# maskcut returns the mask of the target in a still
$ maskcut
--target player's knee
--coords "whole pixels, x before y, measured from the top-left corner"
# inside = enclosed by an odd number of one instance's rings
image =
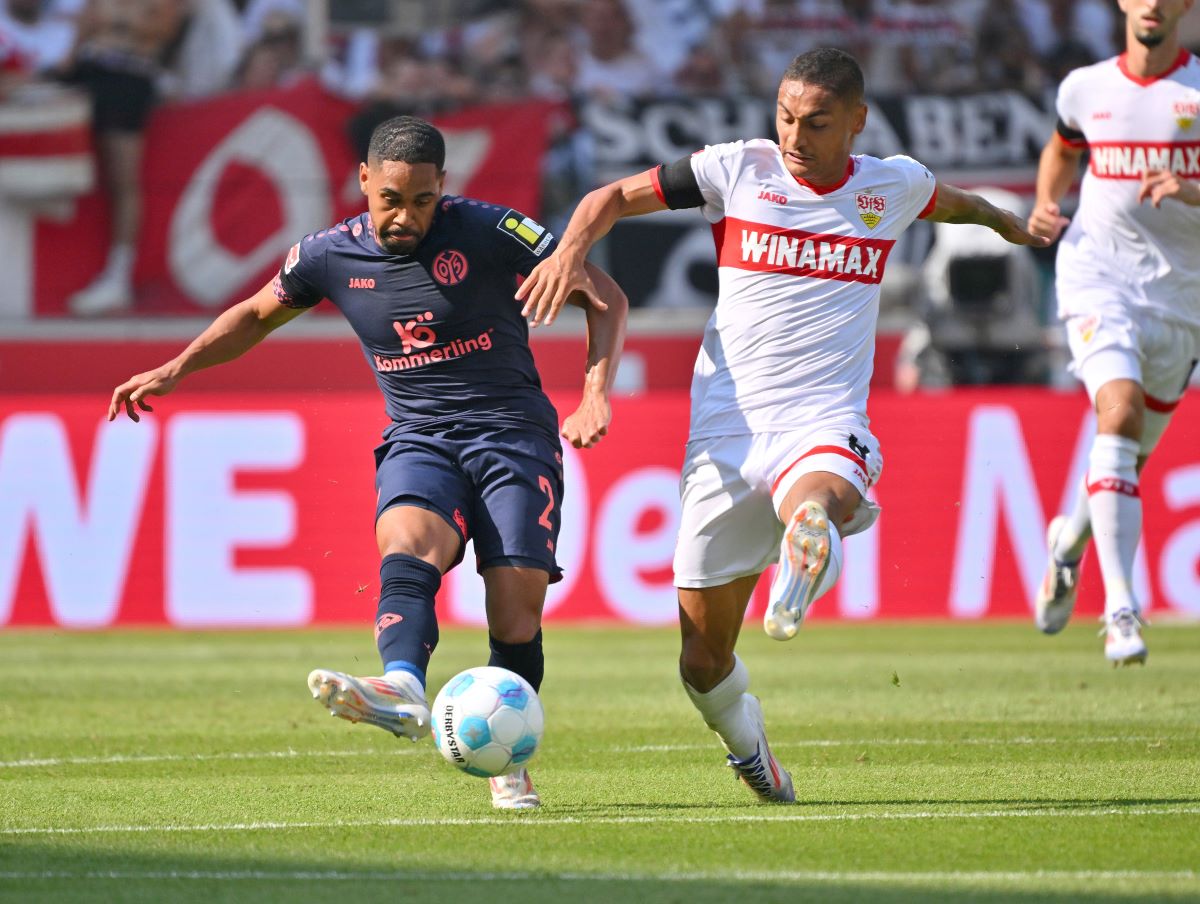
[[[1095,405],[1096,411],[1098,432],[1104,434],[1112,434],[1139,441],[1142,439],[1145,419],[1145,406],[1138,386],[1129,381],[1114,381],[1117,385],[1105,385],[1097,394]]]
[[[494,613],[489,619],[489,633],[496,639],[506,644],[524,644],[533,640],[541,628],[540,611],[523,608]]]

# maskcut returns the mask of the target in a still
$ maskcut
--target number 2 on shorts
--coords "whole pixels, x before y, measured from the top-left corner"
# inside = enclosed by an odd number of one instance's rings
[[[555,504],[554,492],[552,482],[545,476],[539,475],[538,480],[539,487],[547,496],[549,501],[538,520],[538,524],[549,530],[553,530],[553,525],[549,518]]]

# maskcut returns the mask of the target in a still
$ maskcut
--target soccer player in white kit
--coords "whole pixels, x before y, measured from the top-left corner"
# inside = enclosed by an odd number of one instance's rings
[[[1137,477],[1161,438],[1181,398],[1200,353],[1200,188],[1194,180],[1200,179],[1200,61],[1179,46],[1178,25],[1194,0],[1119,0],[1126,19],[1126,51],[1118,57],[1072,71],[1060,86],[1057,100],[1058,126],[1040,157],[1035,208],[1027,221],[1031,232],[1052,240],[1062,236],[1057,256],[1056,281],[1059,317],[1066,321],[1074,374],[1083,381],[1096,411],[1097,427],[1083,483],[1072,511],[1054,518],[1048,527],[1049,565],[1036,597],[1038,627],[1049,635],[1065,627],[1075,604],[1081,560],[1089,538],[1094,538],[1105,588],[1105,654],[1115,664],[1144,663],[1148,652],[1141,634],[1140,605],[1133,592],[1133,567],[1143,522]],[[1091,152],[1074,220],[1063,218],[1058,204],[1074,182],[1084,150]]]
[[[896,237],[917,218],[987,225],[1017,244],[1045,244],[1026,232],[1022,220],[974,195],[937,182],[925,167],[910,158],[851,155],[851,145],[867,121],[862,72],[851,55],[820,48],[797,57],[781,79],[776,116],[779,143],[761,139],[714,145],[674,163],[614,182],[587,195],[573,215],[558,250],[534,269],[519,291],[526,316],[549,323],[569,293],[577,289],[592,294],[583,267],[587,252],[618,218],[671,208],[698,208],[712,226],[719,266],[719,298],[694,369],[689,437],[681,482],[681,523],[674,563],[682,632],[681,675],[688,696],[723,743],[736,774],[764,801],[794,801],[793,783],[768,748],[759,699],[748,694],[749,672],[733,651],[754,585],[765,568],[779,561],[764,622],[767,633],[780,640],[793,637],[809,605],[832,586],[841,571],[841,538],[871,526],[879,510],[866,497],[883,461],[866,413],[881,278]]]

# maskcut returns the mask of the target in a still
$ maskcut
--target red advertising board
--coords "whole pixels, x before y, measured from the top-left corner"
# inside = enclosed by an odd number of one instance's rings
[[[157,111],[148,128],[142,172],[144,211],[135,274],[138,314],[202,314],[215,312],[261,288],[280,265],[289,247],[303,236],[365,209],[357,181],[358,158],[347,136],[347,124],[357,107],[308,82],[288,89],[232,94],[210,100],[166,106]],[[550,119],[562,109],[553,103],[529,102],[469,109],[435,120],[447,138],[446,192],[485,198],[535,215],[540,207],[540,170]],[[33,262],[9,261],[18,270],[32,266],[34,315],[63,315],[68,296],[85,286],[104,265],[109,233],[108,206],[98,192],[79,198],[70,217],[38,220],[34,231]]]
[[[160,401],[141,424],[103,422],[104,398],[78,394],[0,394],[0,625],[87,627],[148,623],[182,627],[370,622],[379,585],[372,527],[372,449],[384,424],[381,401],[373,390],[301,391],[293,393],[184,392]],[[875,528],[846,542],[846,569],[836,590],[814,607],[815,618],[1027,617],[1044,562],[1044,525],[1074,492],[1086,458],[1090,425],[1083,396],[1032,390],[994,390],[911,396],[878,393],[872,398],[873,430],[881,441],[886,465],[876,493],[884,512]],[[676,616],[670,565],[678,515],[677,482],[687,424],[687,396],[679,391],[620,398],[611,434],[595,450],[567,450],[564,525],[559,551],[567,577],[550,592],[547,617],[670,624]],[[1200,615],[1200,425],[1185,416],[1174,425],[1141,479],[1146,528],[1137,584],[1151,614]],[[481,584],[468,565],[448,576],[438,606],[443,623],[474,623],[482,618]],[[1100,612],[1099,577],[1093,555],[1085,568],[1081,616]],[[577,399],[567,392],[554,394],[561,413],[569,411]]]

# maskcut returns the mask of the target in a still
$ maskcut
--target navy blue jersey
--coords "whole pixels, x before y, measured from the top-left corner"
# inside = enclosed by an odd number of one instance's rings
[[[308,308],[327,298],[341,310],[360,339],[367,360],[386,399],[387,414],[399,428],[409,432],[437,432],[456,425],[537,428],[557,438],[557,414],[542,389],[529,344],[528,327],[514,294],[519,281],[557,245],[552,234],[517,211],[466,198],[445,196],[439,200],[430,229],[411,255],[395,255],[381,248],[367,212],[309,236],[293,246],[274,284],[277,300],[290,307]]]

